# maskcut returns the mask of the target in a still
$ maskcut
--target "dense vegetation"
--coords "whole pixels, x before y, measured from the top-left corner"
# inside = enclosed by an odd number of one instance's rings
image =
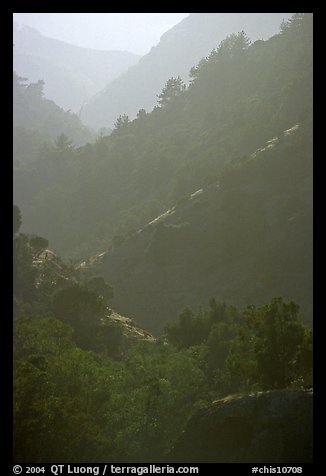
[[[161,332],[170,315],[178,313],[185,304],[197,310],[206,303],[211,294],[240,306],[250,303],[263,304],[276,295],[282,295],[296,300],[301,305],[305,322],[311,322],[312,299],[312,147],[310,127],[302,126],[276,138],[255,154],[236,160],[225,168],[218,181],[204,187],[191,196],[185,197],[153,223],[124,239],[115,240],[111,249],[96,261],[89,264],[90,268],[103,275],[116,289],[113,305],[127,315],[131,314],[152,332]]]
[[[63,154],[62,159],[56,154],[42,153],[38,161],[29,167],[16,170],[14,174],[15,201],[23,210],[25,230],[47,236],[56,250],[64,256],[83,257],[106,248],[114,236],[136,229],[174,205],[187,193],[191,193],[218,177],[225,163],[253,152],[267,141],[296,124],[312,124],[312,21],[310,13],[296,18],[277,35],[266,41],[260,41],[249,46],[245,34],[230,36],[192,71],[193,81],[186,90],[180,89],[177,95],[173,88],[165,91],[165,96],[174,95],[174,100],[162,105],[149,114],[140,109],[137,119],[131,122],[127,119],[109,136],[100,138],[93,144]],[[69,131],[63,131],[68,137]]]
[[[49,237],[52,247],[65,256],[77,258],[109,250],[99,270],[116,289],[114,304],[122,312],[133,316],[153,332],[161,332],[165,323],[186,304],[198,310],[212,294],[241,306],[250,303],[262,304],[278,294],[294,299],[301,305],[306,323],[311,321],[312,300],[312,94],[311,15],[298,15],[282,27],[282,33],[268,40],[251,45],[243,32],[229,37],[192,71],[193,83],[186,89],[180,78],[171,78],[158,96],[159,105],[150,115],[140,109],[137,119],[131,122],[126,115],[118,117],[114,133],[76,150],[64,142],[42,151],[40,159],[27,167],[14,170],[15,201],[21,206],[27,224],[25,230]],[[150,227],[143,226],[168,209],[174,211],[171,215]],[[204,191],[189,201],[189,195],[199,190]],[[134,232],[141,228],[145,229],[140,235]]]
[[[184,309],[176,321],[169,324],[161,337],[152,342],[139,341],[136,345],[129,345],[122,354],[118,352],[121,342],[121,334],[114,328],[103,325],[105,299],[112,297],[112,290],[102,279],[94,277],[82,282],[74,270],[57,258],[44,258],[40,267],[40,257],[44,251],[45,241],[18,233],[21,220],[19,208],[14,206],[14,298],[15,302],[14,325],[14,436],[15,458],[17,462],[36,462],[156,461],[164,459],[192,413],[215,398],[234,392],[311,385],[312,338],[311,331],[300,322],[299,308],[295,303],[276,298],[262,307],[249,306],[242,311],[212,298],[207,309],[196,315],[189,309]],[[35,248],[34,241],[44,243]],[[43,438],[38,437],[41,427]]]
[[[133,122],[126,113],[117,117],[113,133],[77,149],[67,128],[55,131],[54,142],[35,152],[34,160],[14,167],[13,243],[14,335],[14,436],[15,462],[132,462],[169,461],[169,452],[194,412],[216,399],[233,393],[312,386],[312,222],[312,14],[295,14],[271,40],[251,43],[244,32],[230,35],[191,71],[192,83],[186,87],[179,76],[170,77],[158,97],[158,106],[148,115],[142,108]],[[42,98],[42,83],[25,85],[14,75],[16,96],[14,105],[25,115],[37,104],[47,109],[50,103]],[[133,317],[155,335],[137,331],[136,340],[124,331],[136,328],[136,323],[114,320],[112,307]]]
[[[92,127],[112,127],[117,116],[126,113],[131,119],[135,118],[139,109],[143,108],[147,111],[151,111],[156,104],[156,96],[170,77],[179,75],[188,84],[190,68],[195,65],[223,40],[227,35],[244,29],[253,41],[268,38],[277,32],[282,19],[287,19],[292,15],[288,13],[192,13],[168,31],[163,34],[159,43],[150,50],[136,65],[109,83],[105,89],[93,97],[86,103],[81,115],[83,121]]]

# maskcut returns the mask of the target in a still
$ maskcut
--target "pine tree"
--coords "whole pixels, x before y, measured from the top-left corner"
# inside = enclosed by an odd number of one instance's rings
[[[170,78],[166,83],[160,95],[156,96],[159,98],[158,102],[161,107],[164,107],[171,102],[174,98],[182,93],[186,88],[186,87],[182,80],[180,76],[176,77],[178,78]]]

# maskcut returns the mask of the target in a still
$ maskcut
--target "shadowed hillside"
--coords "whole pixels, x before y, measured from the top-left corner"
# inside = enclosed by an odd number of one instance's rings
[[[312,304],[312,147],[310,130],[300,130],[300,126],[294,126],[273,139],[249,156],[235,161],[226,168],[220,179],[194,192],[107,253],[90,263],[90,267],[106,277],[116,289],[114,305],[124,313],[131,313],[147,327],[155,332],[161,331],[170,316],[176,314],[186,305],[196,309],[205,304],[212,294],[221,300],[244,306],[251,302],[262,303],[276,295],[294,298],[301,306],[306,322],[311,322]]]

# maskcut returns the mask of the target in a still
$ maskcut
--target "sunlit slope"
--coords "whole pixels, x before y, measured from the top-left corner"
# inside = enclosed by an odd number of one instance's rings
[[[253,41],[260,39],[267,39],[279,31],[279,27],[283,19],[288,19],[291,14],[287,13],[195,13],[186,18],[163,35],[159,43],[134,66],[113,81],[102,91],[88,101],[82,112],[82,119],[92,127],[111,127],[119,115],[126,113],[133,119],[140,108],[145,108],[149,113],[157,103],[157,97],[165,83],[172,76],[181,76],[184,81],[188,82],[190,69],[202,58],[208,55],[227,35],[244,30]]]
[[[22,209],[25,229],[49,237],[51,247],[76,258],[110,250],[103,272],[115,288],[116,309],[126,315],[132,315],[151,331],[162,329],[163,324],[187,304],[193,307],[205,304],[211,295],[243,305],[252,302],[265,302],[277,294],[294,299],[301,305],[305,320],[311,320],[312,296],[312,34],[311,14],[296,16],[275,38],[249,46],[244,35],[232,36],[193,71],[193,84],[151,114],[143,114],[135,121],[121,125],[113,134],[78,150],[66,150],[61,155],[50,151],[36,165],[15,171],[15,201]],[[168,210],[167,222],[148,227],[140,235],[134,233]],[[202,190],[192,198],[188,196]]]
[[[260,304],[278,295],[293,299],[301,305],[305,322],[311,322],[312,302],[312,154],[311,131],[296,125],[270,141],[250,156],[233,162],[218,181],[196,191],[134,234],[127,240],[92,263],[90,267],[105,276],[116,290],[114,306],[122,312],[129,313],[153,331],[161,331],[165,323],[185,306],[197,309],[205,304],[212,295],[220,300],[243,306],[253,303]]]

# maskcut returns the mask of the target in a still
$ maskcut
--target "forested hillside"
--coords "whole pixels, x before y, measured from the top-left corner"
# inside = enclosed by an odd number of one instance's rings
[[[45,83],[44,90],[45,97],[51,100],[64,109],[70,109],[75,113],[79,114],[85,102],[92,96],[101,90],[112,80],[137,62],[141,56],[124,51],[101,51],[81,47],[51,38],[46,37],[33,28],[24,25],[20,28],[14,22],[13,29],[14,53],[13,62],[14,68],[18,75],[29,78],[32,83],[42,79]]]
[[[245,34],[234,35],[223,41],[207,60],[202,60],[192,71],[193,82],[185,90],[178,79],[169,80],[164,89],[158,107],[149,115],[140,109],[137,119],[131,122],[125,116],[119,119],[114,133],[82,148],[65,150],[61,160],[56,159],[58,152],[44,151],[38,162],[26,168],[15,170],[14,177],[15,202],[21,206],[24,216],[24,230],[48,236],[54,249],[67,256],[86,257],[96,251],[105,251],[115,235],[124,235],[139,228],[175,204],[187,194],[192,193],[218,178],[225,164],[252,153],[271,139],[297,124],[312,124],[312,32],[311,19],[308,14],[302,20],[298,18],[280,34],[265,42],[260,41],[250,45]]]
[[[42,146],[47,143],[51,143],[62,134],[69,135],[71,141],[77,145],[81,145],[95,139],[95,133],[85,126],[76,115],[69,111],[65,111],[53,102],[44,98],[44,81],[40,80],[32,84],[27,78],[20,77],[14,70],[13,77],[13,160],[15,166],[33,161],[40,156]]]
[[[240,461],[261,461],[267,453],[271,463],[311,462],[311,404],[301,397],[293,410],[288,404],[302,394],[302,387],[312,385],[312,331],[301,323],[298,304],[277,297],[260,307],[251,305],[241,310],[212,298],[198,315],[187,308],[166,327],[163,335],[156,339],[133,322],[108,308],[114,289],[100,276],[80,273],[49,250],[47,240],[42,237],[20,233],[21,215],[19,207],[13,206],[14,341],[14,399],[13,418],[14,462],[29,463],[133,462],[184,461],[185,453],[188,461],[239,461],[238,445],[231,444],[231,451],[225,452],[225,443],[211,436],[201,419],[191,421],[191,431],[179,442],[190,417],[200,410],[206,414],[213,400],[237,392],[250,392],[251,402],[255,391],[260,402],[271,399],[287,420],[298,416],[305,429],[303,438],[297,425],[282,425],[282,442],[271,450],[270,440],[275,437],[275,418],[272,412],[263,415],[264,438],[259,438],[262,418],[257,411],[249,423],[260,428],[251,437],[261,440],[253,455],[251,448],[241,454]],[[199,447],[189,452],[184,447],[198,432],[210,441],[203,456]],[[233,405],[233,413],[243,413],[243,404]],[[248,399],[244,398],[246,409],[245,417],[249,418]],[[278,393],[264,392],[273,389],[288,389]],[[228,433],[234,431],[234,425],[228,425]],[[248,447],[249,439],[240,442]],[[39,437],[40,426],[43,438]]]
[[[281,24],[279,33],[267,40],[251,41],[242,28],[217,43],[209,55],[191,66],[189,85],[176,75],[167,79],[152,113],[139,108],[136,120],[123,113],[117,117],[111,134],[94,137],[78,118],[43,97],[43,82],[29,83],[14,74],[14,133],[17,137],[14,153],[13,270],[14,463],[64,463],[235,462],[298,464],[312,462],[312,387],[313,383],[312,286],[312,171],[313,167],[312,46],[312,13],[297,13]]]
[[[90,267],[110,281],[117,290],[112,304],[126,314],[130,313],[146,327],[154,332],[161,332],[171,314],[177,314],[185,304],[196,309],[205,304],[211,295],[240,306],[252,303],[264,303],[277,294],[294,299],[300,304],[306,322],[311,322],[312,308],[312,146],[310,127],[296,126],[269,141],[259,150],[250,156],[235,160],[223,170],[218,180],[181,199],[177,204],[141,230],[125,239],[117,240],[106,254],[100,256]]]
[[[276,293],[295,297],[303,306],[308,321],[311,308],[311,285],[312,153],[311,136],[312,114],[312,91],[311,18],[306,14],[283,26],[282,33],[265,42],[260,41],[250,45],[246,34],[231,35],[191,72],[194,81],[185,89],[179,79],[170,79],[161,94],[159,106],[150,114],[140,111],[137,119],[131,122],[125,117],[120,118],[112,135],[98,139],[96,143],[79,149],[49,150],[32,166],[15,171],[15,200],[22,208],[27,224],[26,229],[48,236],[54,249],[66,255],[80,257],[96,251],[103,252],[113,246],[114,252],[105,272],[118,283],[117,302],[124,312],[132,312],[152,329],[161,329],[170,312],[176,313],[183,304],[198,305],[206,301],[209,294],[219,292],[223,299],[234,299],[238,304],[269,299]],[[139,246],[139,236],[135,232],[157,216],[186,199],[188,195],[211,184],[210,190],[173,215],[171,224],[152,226]],[[268,141],[266,152],[252,155]],[[152,298],[148,304],[148,289],[152,290]],[[294,127],[293,134],[283,132]]]
[[[84,122],[94,128],[105,127],[112,127],[117,117],[121,114],[128,114],[130,119],[134,119],[139,109],[144,109],[149,113],[156,104],[157,98],[165,83],[172,76],[180,76],[184,82],[188,84],[190,68],[198,63],[202,58],[207,56],[228,35],[244,30],[253,41],[260,39],[266,39],[278,32],[280,23],[292,15],[287,13],[193,13],[171,29],[163,34],[158,44],[134,66],[107,85],[104,90],[95,95],[86,103],[81,116]]]

